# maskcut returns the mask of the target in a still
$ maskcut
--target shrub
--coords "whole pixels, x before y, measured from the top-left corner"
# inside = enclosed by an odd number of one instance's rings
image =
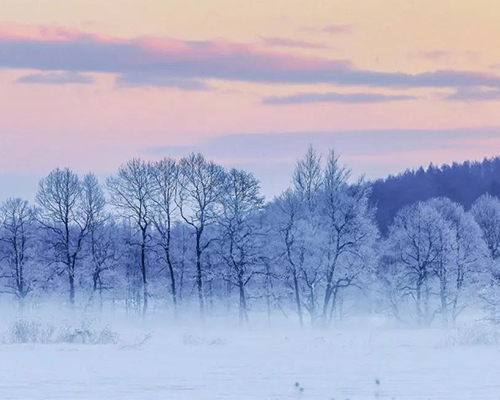
[[[81,322],[79,326],[64,325],[58,328],[52,324],[32,320],[20,319],[11,323],[8,329],[4,334],[2,338],[4,343],[12,344],[19,343],[37,343],[44,344],[55,343],[102,344],[114,344],[118,343],[119,335],[107,326],[96,328],[92,326],[92,324],[85,321]]]
[[[496,327],[486,324],[482,325],[470,326],[454,329],[452,333],[446,338],[445,343],[446,345],[455,346],[463,346],[486,345],[500,345],[500,332]]]
[[[44,324],[40,322],[23,319],[19,319],[11,323],[4,337],[4,343],[49,343],[53,342],[55,330],[53,326],[49,324]]]

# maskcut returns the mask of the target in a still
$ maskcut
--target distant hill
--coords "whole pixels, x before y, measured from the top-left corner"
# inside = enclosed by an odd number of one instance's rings
[[[424,201],[432,197],[445,196],[454,201],[461,203],[468,210],[472,203],[480,196],[485,193],[500,196],[500,156],[488,159],[485,158],[482,162],[466,162],[449,165],[436,166],[432,164],[426,169],[421,167],[416,170],[408,170],[403,173],[374,181],[371,201],[377,208],[376,218],[383,233],[387,233],[387,228],[400,208],[417,201]]]

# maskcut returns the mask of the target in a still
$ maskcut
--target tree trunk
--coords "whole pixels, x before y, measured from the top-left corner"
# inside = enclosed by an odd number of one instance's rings
[[[244,326],[242,325],[245,324],[248,326],[249,322],[248,318],[247,307],[245,289],[243,280],[241,276],[238,277],[239,297],[239,320],[240,326]]]
[[[166,257],[169,270],[171,287],[173,305],[174,307],[174,315],[177,320],[178,316],[177,291],[175,274],[173,264],[171,261],[170,254],[170,246],[169,243],[165,249]]]
[[[299,284],[296,272],[294,270],[293,275],[294,288],[295,294],[295,298],[299,320],[300,328],[304,328],[303,316],[302,309],[300,294]]]
[[[418,326],[422,326],[422,315],[421,302],[422,292],[421,294],[422,287],[422,283],[420,279],[418,279],[416,285],[416,302],[417,322]]]
[[[440,294],[441,308],[442,322],[444,326],[448,326],[448,298],[447,287],[446,276],[441,274],[440,279]]]
[[[201,257],[202,253],[201,246],[201,232],[197,229],[196,236],[196,273],[197,271],[196,280],[198,292],[199,304],[200,316],[203,323],[205,318],[205,307],[203,291],[202,274],[202,270]]]
[[[143,307],[142,311],[143,315],[146,315],[148,306],[148,289],[147,285],[146,262],[146,231],[144,228],[142,231],[141,254],[141,271],[142,275],[143,293]]]
[[[333,276],[335,272],[337,262],[339,255],[337,250],[334,258],[328,269],[327,278],[327,283],[325,291],[325,295],[322,314],[323,323],[325,326],[329,323],[328,318],[328,308],[334,289],[333,280]],[[338,248],[338,242],[337,245]]]
[[[69,297],[70,306],[73,307],[74,307],[75,303],[75,288],[74,269],[72,268],[70,268],[69,273],[69,284],[70,288]]]
[[[271,297],[272,283],[271,279],[270,267],[268,263],[266,263],[266,306],[268,325],[270,328],[271,324],[271,312],[272,314],[271,305]]]

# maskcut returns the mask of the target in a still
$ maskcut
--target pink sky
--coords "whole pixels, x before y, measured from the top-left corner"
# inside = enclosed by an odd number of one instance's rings
[[[275,182],[287,180],[294,159],[310,141],[323,148],[335,145],[355,171],[374,177],[431,162],[439,163],[495,155],[500,149],[500,50],[498,46],[500,5],[496,0],[423,0],[418,2],[358,0],[351,1],[257,0],[166,1],[149,0],[2,0],[0,4],[0,181],[9,195],[23,185],[11,183],[24,179],[27,184],[56,166],[69,166],[82,173],[90,169],[104,176],[132,157],[156,158],[201,149],[225,164],[243,166],[256,172],[269,194],[275,194]],[[253,140],[261,146],[259,151],[234,157],[234,150],[225,150],[239,135],[248,147],[248,135],[264,135]],[[290,134],[297,145],[285,153],[277,150]],[[356,150],[371,135],[378,138],[373,150]]]

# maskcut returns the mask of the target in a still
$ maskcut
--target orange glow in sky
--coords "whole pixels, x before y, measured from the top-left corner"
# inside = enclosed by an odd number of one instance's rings
[[[292,149],[280,159],[272,146],[279,146],[279,141],[262,141],[260,150],[237,159],[223,152],[228,140],[235,136],[304,133],[303,143],[314,142],[321,131],[330,137],[323,145],[337,147],[356,171],[379,176],[432,161],[436,163],[495,155],[500,151],[500,49],[498,45],[500,4],[497,0],[431,0],[412,1],[390,0],[209,0],[38,0],[1,0],[0,11],[0,175],[14,176],[43,174],[57,166],[69,166],[82,173],[90,169],[105,175],[131,157],[151,158],[199,149],[227,164],[244,166],[261,174],[274,162],[291,165],[298,150]],[[356,153],[356,142],[348,139],[347,131],[363,132],[366,138],[373,132],[391,132],[373,152]],[[411,132],[426,138],[408,148],[410,134],[398,136],[393,132]],[[450,146],[435,147],[442,133]]]

